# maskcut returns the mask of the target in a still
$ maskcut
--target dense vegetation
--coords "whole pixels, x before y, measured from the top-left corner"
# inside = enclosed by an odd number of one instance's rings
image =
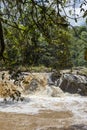
[[[87,68],[87,62],[85,57],[85,53],[87,48],[87,27],[85,26],[81,26],[79,27],[75,27],[75,29],[77,33],[76,35],[74,31],[70,29],[70,31],[71,35],[69,49],[70,47],[71,58],[74,66],[86,66]]]
[[[67,15],[62,15],[61,12],[65,10],[64,9],[66,6],[66,0],[61,1],[55,0],[51,1],[53,2],[51,4],[49,0],[44,1],[44,0],[39,1],[29,0],[15,0],[13,3],[9,0],[1,0],[0,19],[0,35],[0,44],[1,46],[0,55],[2,59],[0,63],[0,66],[10,67],[19,66],[40,66],[42,65],[47,67],[51,67],[57,69],[71,68],[73,66],[86,66],[87,64],[86,58],[84,58],[84,54],[86,51],[87,43],[87,29],[86,25],[78,27],[74,27],[74,29],[70,27],[70,23],[67,20]],[[86,5],[86,1],[84,1],[84,2],[80,4],[81,11],[85,12],[83,13],[83,17],[86,17],[87,13],[83,8],[83,4]],[[78,17],[76,17],[75,8],[75,2],[77,1],[72,1],[74,2],[72,6],[74,6],[73,11],[74,9],[74,16],[73,18],[77,23]],[[56,12],[54,8],[54,6],[56,8]],[[71,13],[69,9],[70,15]]]

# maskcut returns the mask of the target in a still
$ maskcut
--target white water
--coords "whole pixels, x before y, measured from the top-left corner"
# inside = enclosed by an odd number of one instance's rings
[[[24,95],[25,99],[23,102],[19,101],[17,102],[13,102],[9,100],[8,101],[7,103],[1,102],[4,100],[0,98],[0,111],[3,112],[11,112],[16,113],[33,114],[37,114],[44,110],[46,111],[47,110],[52,110],[58,112],[62,112],[60,111],[66,112],[68,111],[72,113],[73,116],[65,120],[68,120],[76,124],[76,123],[78,124],[83,123],[87,124],[87,97],[85,97],[73,94],[72,96],[71,94],[62,92],[62,90],[59,90],[61,89],[54,86],[49,86],[47,86],[46,89],[43,89],[40,91],[35,92],[33,95],[29,95],[25,96]],[[57,97],[51,97],[53,90],[54,92],[54,87],[55,87],[56,91],[58,91],[58,93]],[[81,76],[81,79],[79,78],[80,81],[85,82],[84,80],[84,76],[83,79]],[[49,78],[48,74],[44,74],[47,78],[47,79]]]
[[[25,97],[25,101],[21,102],[14,102],[14,103],[10,101],[9,100],[6,104],[2,102],[1,103],[2,99],[0,99],[0,111],[3,112],[12,112],[16,113],[33,114],[37,114],[42,110],[51,110],[60,112],[63,111],[70,111],[73,115],[72,119],[76,124],[76,122],[79,123],[77,122],[86,123],[87,125],[87,97],[83,97],[75,95],[65,95],[64,97],[56,98],[49,97],[45,97],[35,96]]]

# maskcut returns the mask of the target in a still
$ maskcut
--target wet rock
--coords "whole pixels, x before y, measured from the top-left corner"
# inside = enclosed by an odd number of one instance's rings
[[[59,86],[64,92],[68,92],[73,94],[78,92],[78,87],[77,83],[73,82],[69,82],[67,79],[63,79],[63,80],[60,86]]]
[[[58,129],[61,130],[87,130],[87,125],[81,124],[77,124],[79,125],[73,125],[69,127],[65,128]]]
[[[85,96],[87,96],[87,77],[79,75],[69,74],[63,74],[63,76],[59,79],[61,82],[62,83],[58,83],[57,87],[58,85],[64,92],[68,92],[72,94],[78,93],[79,94]]]
[[[56,81],[61,77],[61,73],[58,71],[56,71],[52,73],[50,77],[50,79],[53,80],[51,81],[55,83],[55,81]]]

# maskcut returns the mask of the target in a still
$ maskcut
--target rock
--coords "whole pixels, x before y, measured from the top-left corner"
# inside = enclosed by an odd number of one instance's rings
[[[77,124],[79,125],[73,125],[66,128],[62,128],[58,130],[87,130],[87,125],[81,124]]]
[[[47,96],[55,97],[59,97],[65,94],[64,93],[59,87],[56,87],[52,85],[53,86],[46,86],[46,88],[43,92],[44,95]]]
[[[70,126],[70,129],[73,130],[87,130],[87,125],[79,124],[81,125],[74,125]],[[67,130],[67,129],[66,128],[66,130]]]
[[[63,80],[60,86],[59,86],[64,92],[68,92],[73,94],[76,93],[77,93],[78,89],[77,83],[73,82],[69,82],[67,79],[63,79]]]
[[[55,80],[56,81],[61,77],[61,73],[58,71],[56,71],[52,73],[50,77],[51,81],[55,84]]]
[[[85,96],[87,96],[87,78],[85,76],[70,74],[63,74],[63,76],[59,79],[61,79],[61,83],[57,85],[65,92],[68,92],[72,94],[78,93],[79,94]]]

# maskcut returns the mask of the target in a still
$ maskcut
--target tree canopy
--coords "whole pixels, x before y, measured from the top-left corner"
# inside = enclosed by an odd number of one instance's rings
[[[35,61],[35,64],[38,58],[40,59],[39,55],[41,55],[45,53],[47,49],[44,47],[49,47],[49,42],[50,44],[50,50],[53,45],[55,46],[53,48],[64,48],[60,51],[56,51],[56,56],[59,55],[59,58],[57,57],[59,60],[60,58],[61,53],[62,55],[62,56],[67,57],[66,55],[67,49],[69,53],[68,44],[67,46],[69,39],[70,35],[68,31],[68,27],[71,26],[71,27],[73,26],[69,23],[68,19],[72,19],[76,22],[82,17],[86,19],[87,13],[86,7],[87,5],[87,1],[85,0],[78,0],[51,0],[53,1],[47,0],[14,0],[14,2],[10,0],[1,0],[0,3],[0,47],[1,45],[0,52],[0,56],[5,60],[4,56],[6,56],[6,58],[10,58],[11,60],[15,59],[18,63],[17,59],[24,61],[20,58],[17,58],[16,54],[17,55],[23,58],[27,62],[29,62],[29,64],[34,64]],[[82,15],[78,15],[76,11],[77,5],[77,1],[79,6],[79,7],[81,14]],[[84,31],[80,36],[80,38],[82,38],[86,40]],[[48,50],[48,54],[45,54],[51,56],[52,59],[53,60],[52,56],[55,54],[52,55]],[[26,55],[29,55],[28,59],[26,59]],[[6,47],[7,52],[4,52],[4,51]],[[76,33],[77,33],[75,29],[74,29]],[[68,12],[66,10],[67,8]],[[66,62],[68,58],[64,58],[67,59]],[[63,54],[62,53],[62,52],[63,50]],[[62,60],[61,63],[62,65]]]

